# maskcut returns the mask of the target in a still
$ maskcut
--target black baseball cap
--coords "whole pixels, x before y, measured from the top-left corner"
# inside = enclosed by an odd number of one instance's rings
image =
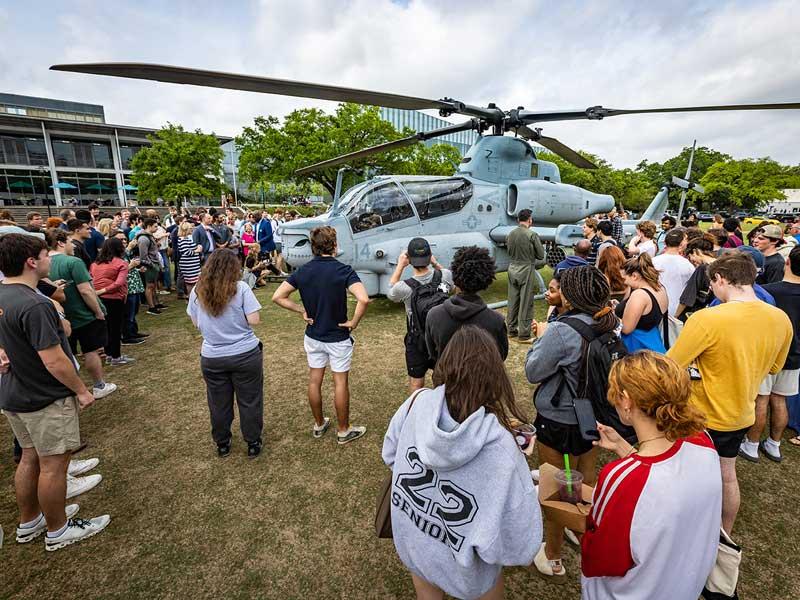
[[[407,252],[410,264],[414,267],[424,267],[430,264],[432,252],[429,244],[426,239],[418,237],[409,241]]]

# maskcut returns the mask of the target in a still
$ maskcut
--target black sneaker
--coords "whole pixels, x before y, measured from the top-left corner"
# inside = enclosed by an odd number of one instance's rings
[[[144,343],[146,340],[143,338],[132,338],[130,339],[122,339],[121,341],[121,345],[125,346],[136,345]]]
[[[163,314],[161,313],[163,312],[156,307],[155,308],[151,308],[146,311],[146,314],[151,315],[157,316]]]
[[[260,455],[262,448],[262,443],[259,439],[259,441],[250,443],[248,444],[248,448],[247,455],[249,459],[255,458]]]
[[[168,306],[163,304],[164,303],[159,303],[155,305],[155,308],[162,310],[163,310],[168,308]]]
[[[230,455],[231,449],[231,444],[230,442],[217,446],[218,458],[224,458]]]

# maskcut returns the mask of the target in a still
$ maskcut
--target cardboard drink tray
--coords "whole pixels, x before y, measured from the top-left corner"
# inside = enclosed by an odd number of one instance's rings
[[[587,516],[590,512],[594,488],[584,484],[580,487],[583,503],[576,505],[559,500],[558,485],[554,478],[559,469],[549,464],[545,463],[540,465],[540,478],[538,490],[540,504],[545,518],[578,533],[585,532]]]

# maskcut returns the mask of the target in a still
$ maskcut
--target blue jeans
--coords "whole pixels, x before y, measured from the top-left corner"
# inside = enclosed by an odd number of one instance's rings
[[[165,289],[168,289],[172,287],[171,272],[171,266],[169,258],[166,250],[159,250],[160,254],[163,260],[164,269],[161,274],[162,282]]]
[[[132,338],[132,336],[138,333],[138,325],[136,318],[141,302],[141,294],[128,294],[126,302],[126,317],[124,323],[123,339],[127,340]]]

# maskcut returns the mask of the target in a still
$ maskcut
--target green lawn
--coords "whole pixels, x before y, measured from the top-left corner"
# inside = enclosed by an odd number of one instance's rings
[[[142,329],[153,334],[147,344],[127,349],[139,362],[109,370],[107,379],[120,385],[120,390],[82,414],[82,432],[91,445],[82,457],[99,456],[104,483],[79,499],[83,518],[107,512],[113,516],[109,528],[97,537],[53,554],[46,554],[41,541],[25,546],[15,544],[11,533],[17,518],[10,461],[11,439],[8,427],[0,425],[0,448],[4,449],[0,474],[0,518],[7,540],[0,554],[0,598],[303,598],[411,598],[411,581],[397,558],[391,540],[376,540],[372,529],[375,495],[386,470],[379,455],[387,422],[407,394],[403,353],[404,314],[401,308],[384,300],[375,300],[357,334],[352,379],[352,421],[370,428],[364,440],[339,449],[330,433],[320,441],[310,438],[311,419],[305,396],[306,367],[302,344],[302,320],[269,304],[272,286],[257,292],[265,307],[258,332],[265,346],[265,452],[254,462],[244,458],[246,447],[236,431],[232,457],[218,460],[210,436],[204,386],[199,371],[199,336],[184,313],[184,304],[172,298],[166,302],[172,307],[161,317],[140,316]],[[800,451],[785,444],[785,464],[739,465],[743,502],[735,536],[745,547],[741,589],[743,598],[788,599],[798,594],[796,556],[800,551],[796,530],[800,487]],[[579,556],[570,547],[564,557],[570,583],[553,588],[525,568],[509,569],[507,598],[554,600],[579,597]],[[531,411],[531,389],[523,375],[524,347],[513,343],[507,363],[520,405]],[[503,275],[485,296],[490,301],[505,299],[505,279]],[[540,317],[544,304],[536,303]]]

